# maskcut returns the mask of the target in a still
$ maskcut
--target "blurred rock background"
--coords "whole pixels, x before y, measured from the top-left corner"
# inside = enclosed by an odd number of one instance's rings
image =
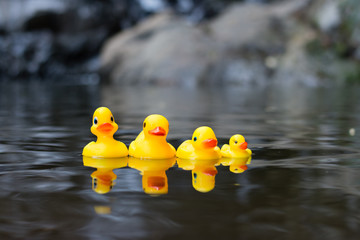
[[[21,80],[38,79],[85,84],[114,83],[122,85],[148,84],[165,85],[196,86],[205,84],[220,85],[265,85],[275,81],[284,84],[298,83],[310,86],[315,86],[333,83],[345,84],[360,82],[360,2],[356,0],[248,0],[241,1],[219,0],[79,0],[0,0],[0,80]]]

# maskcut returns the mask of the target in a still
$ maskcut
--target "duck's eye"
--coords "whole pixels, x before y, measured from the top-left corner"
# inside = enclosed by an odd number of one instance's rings
[[[114,123],[114,119],[112,115],[110,119],[112,123],[113,121]]]
[[[237,141],[233,142],[236,144],[239,142]]]
[[[197,173],[194,173],[193,176],[195,180],[197,177]]]
[[[144,129],[146,126],[146,122],[144,122],[143,125]]]
[[[95,189],[97,186],[97,179],[95,177],[93,180],[93,188]]]
[[[193,141],[197,141],[197,137],[195,137],[194,136]]]
[[[96,116],[93,121],[94,124],[96,125],[98,122],[98,120]]]

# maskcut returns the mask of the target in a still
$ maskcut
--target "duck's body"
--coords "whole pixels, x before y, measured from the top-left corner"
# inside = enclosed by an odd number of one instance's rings
[[[196,149],[192,143],[192,140],[185,140],[179,147],[176,155],[178,158],[189,159],[217,159],[221,158],[220,149],[219,147],[215,146],[214,148],[208,149]]]
[[[92,141],[84,147],[82,155],[90,157],[112,158],[119,157],[126,157],[128,154],[128,150],[125,144],[121,142],[114,139],[113,134],[118,130],[118,126],[115,121],[111,112],[108,108],[104,107],[99,107],[94,113],[93,120],[93,124],[91,128],[92,133],[97,136],[97,142]]]
[[[171,158],[175,156],[176,151],[174,147],[166,141],[166,137],[169,130],[169,125],[167,119],[161,115],[153,114],[146,118],[143,124],[143,130],[137,137],[129,146],[129,155],[136,158],[164,159]]]
[[[216,146],[217,144],[217,140],[215,135],[212,129],[205,126],[203,126],[196,129],[191,140],[187,140],[182,143],[178,148],[176,154],[177,158],[188,159],[217,159],[221,158],[220,148]]]
[[[86,156],[99,157],[104,158],[125,157],[128,155],[128,151],[126,146],[124,143],[117,141],[113,139],[101,139],[99,142],[99,137],[96,142],[93,141],[86,145],[83,151],[83,155]]]
[[[229,144],[224,144],[221,149],[221,153],[223,157],[230,158],[247,158],[251,156],[252,152],[248,147],[247,149],[247,143],[242,135],[236,134],[231,137],[229,141]]]

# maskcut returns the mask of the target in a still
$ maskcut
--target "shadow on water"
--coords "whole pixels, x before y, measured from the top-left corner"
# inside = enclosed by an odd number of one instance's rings
[[[360,233],[360,177],[358,173],[360,169],[359,131],[360,109],[359,88],[281,88],[275,87],[257,88],[245,87],[189,89],[159,88],[103,87],[100,91],[98,86],[53,86],[49,84],[35,82],[30,84],[16,83],[0,83],[0,239],[60,239],[76,237],[82,239],[200,239],[208,238],[235,239],[357,239]],[[128,146],[141,130],[142,122],[146,116],[152,113],[164,114],[170,122],[169,142],[178,147],[182,141],[189,139],[195,128],[201,125],[212,126],[221,145],[227,143],[232,134],[239,133],[245,136],[253,153],[252,163],[247,165],[247,170],[237,173],[230,171],[229,162],[218,163],[211,166],[194,165],[184,170],[179,162],[160,164],[155,172],[145,172],[147,164],[133,162],[128,165],[97,171],[99,166],[84,167],[81,154],[82,148],[96,137],[90,134],[91,118],[94,110],[101,105],[110,107],[119,126],[115,137]],[[209,179],[214,179],[214,187],[206,193],[198,192],[193,183],[195,169],[206,168]],[[168,193],[157,197],[143,193],[143,179],[153,187],[166,186]],[[93,190],[95,177],[111,190],[104,194],[99,194]]]

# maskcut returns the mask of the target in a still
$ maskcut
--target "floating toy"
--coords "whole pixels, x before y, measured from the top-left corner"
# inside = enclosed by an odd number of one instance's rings
[[[217,145],[217,140],[215,134],[211,128],[206,126],[198,127],[194,132],[191,140],[186,140],[178,147],[176,155],[177,157],[185,159],[217,159],[221,158],[220,148]]]
[[[185,170],[191,170],[192,172],[192,184],[195,190],[205,193],[210,191],[214,189],[215,185],[215,176],[216,176],[218,172],[215,166],[218,165],[219,159],[203,160],[198,160],[182,159],[178,158],[177,161],[179,167]]]
[[[221,153],[223,157],[230,158],[247,158],[252,155],[252,151],[246,147],[248,146],[248,145],[243,136],[239,134],[236,134],[231,137],[229,141],[229,144],[224,144],[221,149]]]
[[[143,130],[137,137],[134,141],[132,141],[129,147],[129,155],[138,158],[162,159],[171,158],[175,157],[176,151],[174,147],[166,141],[166,137],[168,133],[169,129],[169,125],[168,120],[164,117],[158,114],[154,114],[149,116],[144,120],[143,125]]]
[[[128,158],[102,158],[102,159],[83,156],[83,162],[84,166],[93,167],[98,169],[91,174],[92,182],[92,189],[96,192],[100,194],[104,194],[109,192],[115,184],[115,181],[117,177],[115,173],[114,175],[113,169],[121,168],[127,166]]]
[[[242,173],[248,169],[247,164],[250,164],[251,162],[251,156],[247,156],[249,157],[239,158],[222,158],[220,161],[220,163],[224,166],[230,166],[229,168],[231,172],[236,173]]]
[[[92,133],[97,136],[97,142],[91,142],[85,146],[82,153],[84,156],[95,157],[107,158],[120,157],[124,157],[128,155],[128,150],[125,144],[119,141],[116,141],[113,137],[114,133],[117,131],[118,127],[111,112],[108,108],[104,107],[100,107],[94,112],[93,119],[93,124],[91,128]]]
[[[168,179],[166,173],[167,170],[175,164],[177,158],[159,159],[142,159],[130,157],[129,160],[129,167],[139,170],[142,177],[142,184],[144,192],[151,195],[159,195],[168,193]]]

